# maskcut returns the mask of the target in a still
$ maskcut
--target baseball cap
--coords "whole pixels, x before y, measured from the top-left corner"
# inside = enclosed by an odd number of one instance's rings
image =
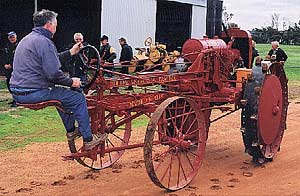
[[[119,38],[120,41],[122,41],[126,42],[126,39],[123,37]]]
[[[104,35],[100,38],[100,41],[107,40],[108,40],[108,36]]]
[[[8,32],[10,33],[7,33],[8,37],[15,36],[17,35],[16,32],[12,31]]]

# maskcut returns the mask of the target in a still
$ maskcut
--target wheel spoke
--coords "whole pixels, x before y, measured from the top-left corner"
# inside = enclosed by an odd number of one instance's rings
[[[184,170],[183,167],[180,156],[181,153],[180,152],[177,156],[181,170],[182,170],[185,180],[187,181],[187,178]],[[180,172],[180,169],[179,170]]]
[[[110,163],[112,163],[111,154],[109,151],[109,157]],[[106,140],[107,148],[109,148],[109,144],[108,140]]]
[[[191,154],[193,155],[194,155],[194,156],[199,158],[199,154],[198,156],[197,154],[190,151],[187,152]]]
[[[182,131],[183,126],[188,118],[188,115],[191,111],[191,107],[190,107],[188,112],[186,116],[184,117],[186,118],[182,118],[181,126],[180,128]],[[186,114],[186,102],[187,104],[186,100],[184,104],[184,109],[183,114]]]
[[[187,130],[186,134],[188,134],[190,130],[194,124],[197,120],[197,119],[196,117],[190,125],[188,129]]]
[[[174,122],[170,108],[168,106],[168,110],[170,114],[172,124],[173,124],[174,129],[173,130],[174,134],[173,137],[176,137],[178,135],[177,130],[178,130],[177,126]]]
[[[169,170],[170,167],[170,172],[172,168],[171,165],[172,167],[173,154],[172,152],[170,163],[167,168],[165,172],[163,174],[162,178],[160,179],[161,183],[164,179],[166,175]],[[170,179],[169,178],[169,180],[170,180]]]
[[[124,143],[126,142],[121,138],[115,134],[113,133],[111,133],[111,134]]]
[[[194,169],[194,168],[190,159],[188,156],[187,152],[184,153],[192,169],[193,171]]]

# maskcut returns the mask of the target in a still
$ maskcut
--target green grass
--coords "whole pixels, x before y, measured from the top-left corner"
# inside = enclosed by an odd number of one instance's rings
[[[0,151],[4,151],[13,149],[24,146],[33,142],[55,142],[66,141],[65,133],[63,125],[61,120],[55,108],[51,107],[41,110],[36,111],[22,108],[19,108],[11,110],[7,102],[0,102]],[[135,129],[144,127],[148,124],[149,118],[145,116],[142,116],[132,122],[132,128]],[[4,92],[0,92],[0,96],[4,94]]]
[[[0,89],[6,89],[7,88],[6,83],[6,81],[4,80],[0,80]]]
[[[47,108],[47,109],[36,111],[25,109],[18,109],[9,111],[4,113],[0,113],[0,151],[6,150],[13,149],[17,147],[22,147],[32,142],[50,142],[63,141],[65,138],[65,134],[63,126],[61,121],[55,109],[53,108]]]
[[[289,79],[289,80],[293,82],[298,81],[300,80],[300,46],[288,45],[280,45],[280,46],[286,53],[288,55],[288,59],[286,63],[285,64],[285,69],[287,76]],[[256,48],[257,48],[261,56],[264,58],[267,54],[271,48],[271,45],[269,44],[257,44]]]

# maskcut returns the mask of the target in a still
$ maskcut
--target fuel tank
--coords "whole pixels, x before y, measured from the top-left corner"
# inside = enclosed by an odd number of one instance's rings
[[[219,50],[227,48],[227,46],[225,42],[217,37],[210,39],[208,37],[204,37],[200,39],[190,39],[185,42],[182,49],[182,53],[185,59],[186,59],[191,62],[194,62],[200,52],[207,49],[212,49]]]

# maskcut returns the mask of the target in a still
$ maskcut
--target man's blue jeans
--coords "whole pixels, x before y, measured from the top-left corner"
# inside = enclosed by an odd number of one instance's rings
[[[92,136],[88,111],[86,101],[84,96],[82,93],[65,88],[61,87],[54,87],[52,88],[44,89],[40,89],[34,92],[30,93],[26,95],[19,95],[13,94],[14,99],[19,103],[35,103],[47,101],[52,100],[57,100],[62,103],[62,107],[65,111],[74,113],[71,115],[63,112],[59,110],[58,111],[67,132],[72,132],[75,128],[75,120],[78,122],[79,130],[82,135],[84,141],[92,141]],[[12,88],[11,90],[14,92],[24,92],[25,89],[19,88]]]

